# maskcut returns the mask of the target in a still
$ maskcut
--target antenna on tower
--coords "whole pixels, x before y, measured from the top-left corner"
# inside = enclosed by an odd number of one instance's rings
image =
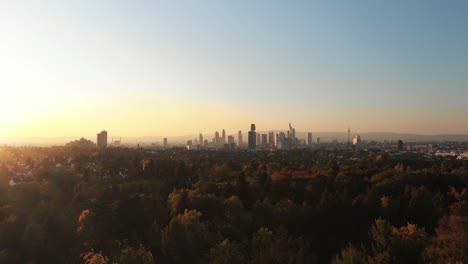
[[[350,144],[350,133],[351,131],[348,125],[348,147]]]

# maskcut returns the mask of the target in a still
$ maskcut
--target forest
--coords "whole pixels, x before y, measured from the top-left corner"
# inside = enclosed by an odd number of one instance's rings
[[[288,263],[468,263],[468,161],[445,158],[429,159],[419,155],[392,154],[384,151],[340,150],[226,151],[189,151],[182,149],[155,150],[128,148],[54,147],[0,147],[0,263]]]

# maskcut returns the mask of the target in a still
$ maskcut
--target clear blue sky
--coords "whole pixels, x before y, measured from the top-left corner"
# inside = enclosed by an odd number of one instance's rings
[[[29,136],[92,135],[104,128],[124,136],[183,134],[226,129],[232,134],[239,129],[248,130],[250,123],[257,123],[258,129],[286,129],[289,120],[301,131],[345,131],[348,125],[359,132],[403,132],[427,134],[451,133],[460,134],[468,132],[468,1],[458,1],[193,1],[5,1],[0,3],[0,85],[2,93],[0,104],[0,134]]]

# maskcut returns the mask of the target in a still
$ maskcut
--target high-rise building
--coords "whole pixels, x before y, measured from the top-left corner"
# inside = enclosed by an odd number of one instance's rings
[[[215,144],[220,144],[220,138],[219,133],[217,130],[215,133]]]
[[[234,144],[235,143],[234,136],[230,135],[228,137],[228,144]]]
[[[280,132],[278,137],[278,141],[276,145],[276,146],[278,149],[282,149],[286,148],[286,134],[284,132]]]
[[[102,131],[101,132],[97,134],[97,146],[100,147],[105,148],[107,145],[107,131],[104,130]]]
[[[203,136],[201,132],[199,135],[199,140],[198,140],[200,145],[202,145],[204,141],[203,140]]]
[[[307,143],[305,143],[309,146],[312,146],[313,143],[312,138],[312,134],[313,133],[309,132],[307,134]]]
[[[257,146],[260,145],[261,145],[261,135],[262,134],[258,133],[255,135],[257,136],[256,140]]]
[[[163,140],[163,147],[166,148],[167,148],[168,144],[168,140],[169,139],[165,138]]]
[[[316,137],[316,144],[319,145],[320,143],[320,137]]]
[[[295,127],[294,129],[291,125],[291,123],[289,123],[290,132],[289,137],[290,137],[290,141],[291,145],[295,145],[296,143],[296,138]]]
[[[255,130],[256,130],[255,124],[253,124],[251,125],[251,129],[248,133],[248,145],[249,149],[253,150],[256,149],[256,134]]]
[[[261,143],[264,147],[265,146],[267,145],[267,141],[268,135],[266,134],[262,134],[261,137]]]
[[[354,137],[353,140],[353,145],[359,146],[361,144],[361,140],[360,135],[358,135]]]
[[[269,132],[268,137],[268,145],[271,147],[275,146],[274,145],[275,140],[274,137],[274,132]]]
[[[238,144],[240,148],[243,144],[243,141],[242,132],[240,129],[238,132]]]
[[[226,142],[226,136],[225,129],[223,129],[222,132],[222,144],[225,144]]]

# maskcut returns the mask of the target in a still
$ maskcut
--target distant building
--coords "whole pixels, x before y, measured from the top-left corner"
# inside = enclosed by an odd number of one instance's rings
[[[316,144],[319,145],[320,143],[320,137],[316,137]]]
[[[276,145],[276,146],[278,149],[282,149],[286,148],[286,134],[284,132],[280,132],[278,136],[278,141]]]
[[[359,146],[361,144],[361,140],[360,135],[358,135],[354,137],[353,140],[353,145]]]
[[[104,130],[102,131],[101,132],[97,134],[97,146],[103,148],[107,147],[107,131]]]
[[[261,134],[260,133],[256,133],[256,142],[257,146],[260,145],[261,145]]]
[[[203,136],[201,132],[199,135],[199,144],[202,145],[204,141],[203,140]]]
[[[408,143],[406,147],[407,152],[408,151],[412,151],[413,149],[413,145],[410,143]]]
[[[255,131],[256,129],[255,124],[253,124],[251,125],[251,129],[248,133],[248,147],[251,151],[252,150],[256,149],[256,142],[257,136]]]
[[[268,135],[266,134],[262,134],[261,137],[261,143],[264,147],[265,146],[267,145],[267,141]]]
[[[222,144],[225,144],[226,142],[226,136],[225,129],[223,129],[222,132]]]
[[[217,130],[215,133],[215,141],[214,139],[215,143],[216,144],[220,144],[220,138],[219,133]]]
[[[398,149],[399,151],[403,151],[404,149],[404,142],[402,140],[398,140],[397,146],[398,144]]]
[[[296,132],[295,128],[292,127],[291,123],[289,123],[289,128],[290,128],[288,136],[290,139],[290,143],[291,145],[295,145],[296,143],[296,135],[295,131]]]
[[[269,132],[268,137],[268,145],[271,147],[273,147],[275,142],[275,137],[274,132]]]
[[[307,140],[306,144],[309,146],[312,146],[313,143],[312,138],[312,134],[313,133],[309,132],[307,134]]]
[[[240,129],[238,132],[238,145],[240,148],[243,144],[243,141],[242,132]]]
[[[163,147],[166,148],[167,148],[168,144],[168,140],[169,139],[165,138],[163,140]]]
[[[234,138],[231,134],[229,137],[228,135],[228,144],[234,144],[235,142]]]
[[[66,144],[67,147],[77,147],[88,148],[97,146],[93,143],[93,142],[82,137],[82,138],[78,140],[72,141]]]

